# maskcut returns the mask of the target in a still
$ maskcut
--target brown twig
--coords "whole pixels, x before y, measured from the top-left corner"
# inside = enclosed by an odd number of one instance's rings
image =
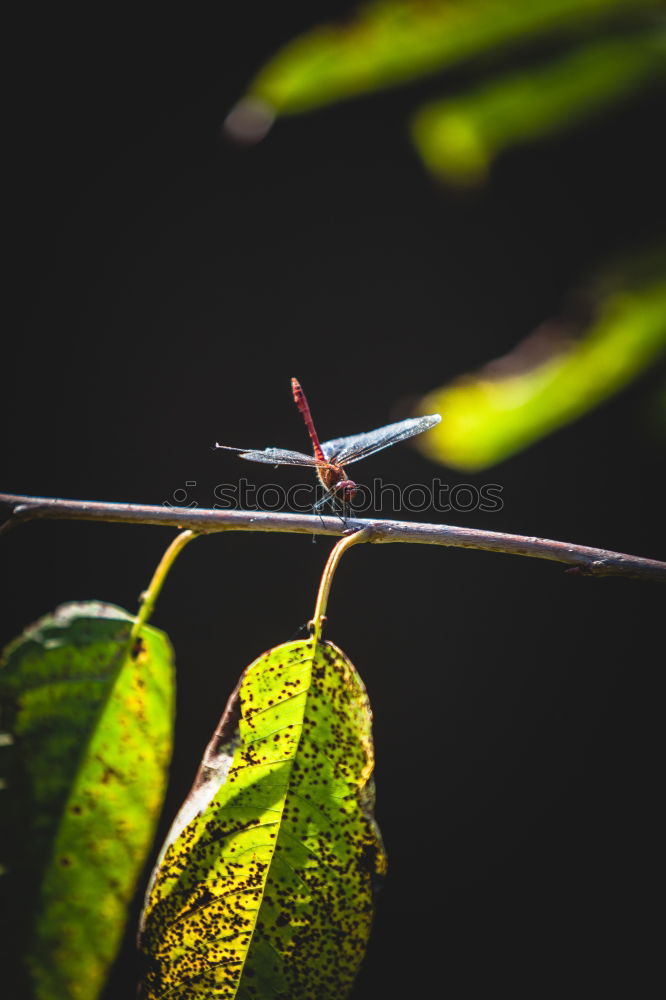
[[[371,543],[407,542],[477,549],[549,560],[566,564],[579,574],[595,576],[620,576],[666,583],[666,562],[597,548],[535,537],[454,526],[390,520],[349,519],[343,524],[339,518],[287,513],[219,510],[58,499],[8,494],[0,494],[0,510],[7,518],[0,530],[5,531],[18,524],[37,519],[66,519],[160,525],[206,533],[234,530],[299,533],[340,536],[351,530],[372,527]]]

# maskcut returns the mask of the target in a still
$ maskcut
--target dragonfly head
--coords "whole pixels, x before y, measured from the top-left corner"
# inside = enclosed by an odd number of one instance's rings
[[[355,497],[358,491],[356,484],[351,480],[343,479],[338,482],[335,488],[335,492],[344,503],[350,503]]]

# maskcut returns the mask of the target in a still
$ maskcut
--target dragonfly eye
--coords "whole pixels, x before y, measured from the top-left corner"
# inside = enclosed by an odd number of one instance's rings
[[[337,484],[336,491],[344,502],[351,502],[359,491],[354,481],[348,480],[342,480]]]

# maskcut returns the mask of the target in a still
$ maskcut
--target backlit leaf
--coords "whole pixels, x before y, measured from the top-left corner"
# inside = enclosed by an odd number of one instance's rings
[[[420,155],[430,170],[454,184],[472,184],[483,180],[494,157],[506,147],[544,136],[596,113],[655,78],[666,75],[666,33],[652,29],[585,45],[550,63],[495,80],[472,92],[428,104],[414,116],[412,134]]]
[[[3,727],[10,734],[2,750],[6,780],[3,808],[12,836],[5,859],[16,950],[26,952],[22,983],[7,994],[50,1000],[92,1000],[98,995],[121,939],[128,905],[152,840],[165,789],[166,772],[171,752],[174,690],[171,646],[162,632],[144,625],[136,642],[130,644],[131,616],[120,608],[96,602],[65,605],[36,623],[6,648],[0,674],[4,710]]]
[[[365,951],[373,913],[373,886],[387,864],[379,833],[373,819],[371,713],[364,686],[350,661],[332,643],[309,640],[284,644],[264,654],[247,668],[206,751],[194,785],[169,834],[153,876],[142,921],[141,944],[147,967],[142,997],[175,1000],[216,997],[261,1000],[344,1000]]]
[[[661,7],[660,0],[470,0],[430,0],[426,3],[403,0],[380,0],[360,6],[348,22],[317,27],[289,43],[262,68],[247,92],[252,101],[261,101],[278,115],[300,112],[338,100],[404,82],[488,52],[551,35],[585,32],[591,26],[628,13],[636,17]]]
[[[579,338],[558,337],[557,325],[544,327],[507,356],[428,395],[421,403],[422,411],[439,410],[443,421],[416,445],[431,458],[459,469],[474,470],[488,467],[588,411],[630,381],[666,349],[666,260],[654,261],[661,276],[629,286],[618,275],[610,279],[615,287],[602,298],[595,320]]]

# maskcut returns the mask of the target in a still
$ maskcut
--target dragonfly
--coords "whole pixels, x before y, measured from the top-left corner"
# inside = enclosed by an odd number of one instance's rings
[[[333,439],[320,443],[306,396],[298,380],[292,377],[291,382],[293,398],[303,418],[312,443],[313,454],[277,448],[268,448],[261,450],[237,448],[216,443],[216,448],[238,452],[240,458],[250,461],[269,464],[313,467],[324,490],[324,496],[317,506],[328,500],[339,500],[345,507],[352,502],[358,491],[358,485],[348,477],[344,467],[404,440],[430,429],[441,421],[441,415],[435,414],[406,419],[368,432]]]

